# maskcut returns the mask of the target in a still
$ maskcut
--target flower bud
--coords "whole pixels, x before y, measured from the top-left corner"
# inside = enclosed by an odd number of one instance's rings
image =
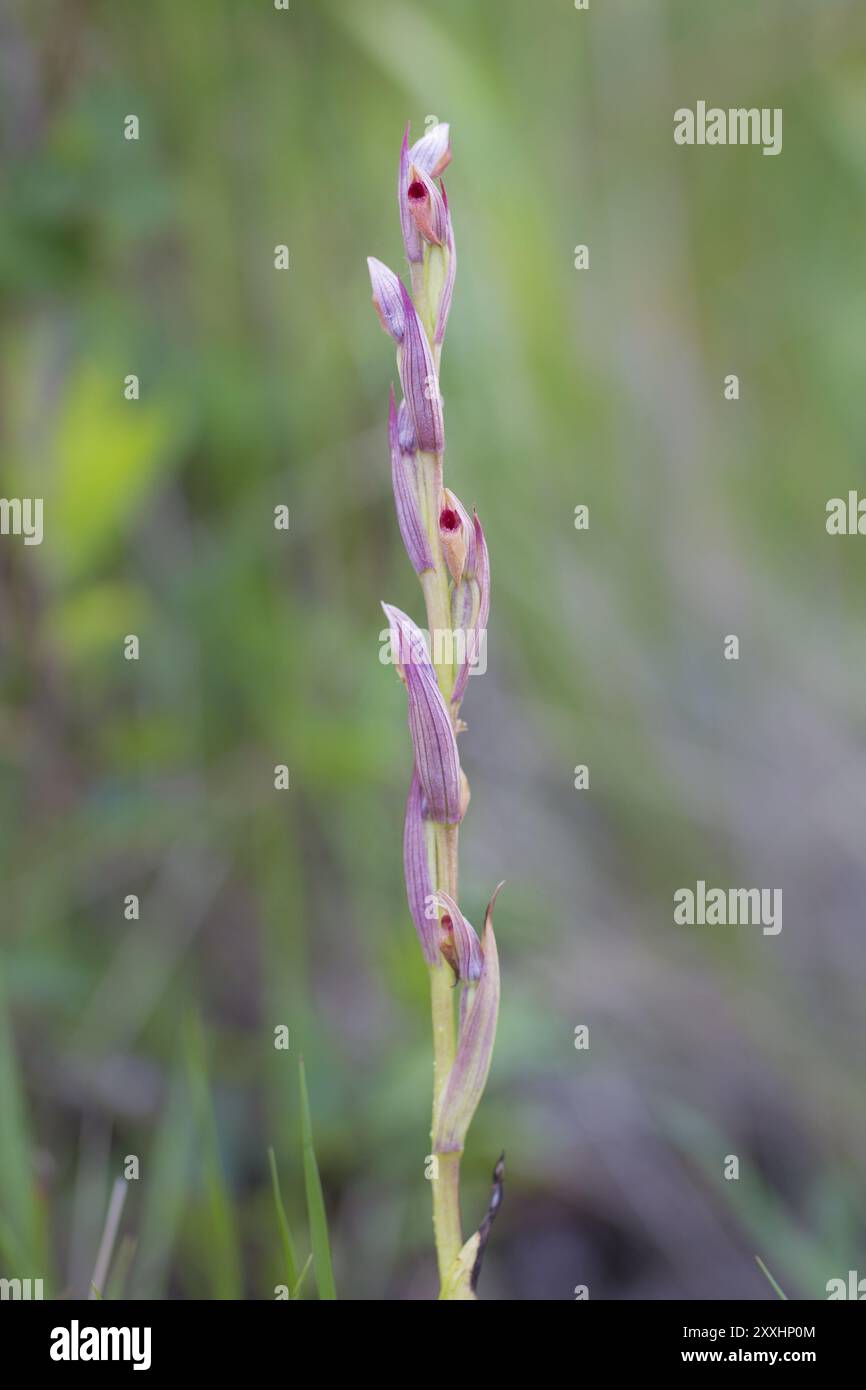
[[[410,164],[408,174],[407,198],[410,212],[416,227],[424,240],[440,247],[448,236],[448,218],[447,205],[440,191],[432,180],[414,164]]]
[[[441,823],[457,823],[461,817],[462,790],[459,758],[454,730],[430,660],[422,633],[407,615],[397,608],[383,603],[382,607],[390,623],[392,651],[407,689],[409,727],[413,745],[415,766],[426,803],[428,818]]]
[[[456,255],[452,224],[444,185],[439,186],[434,182],[447,166],[451,157],[448,124],[438,123],[410,148],[408,125],[402,143],[398,175],[398,201],[404,244],[412,273],[412,284],[421,317],[432,342],[439,347],[443,340],[452,298],[456,269]]]
[[[448,489],[444,489],[439,514],[439,526],[440,538],[445,559],[455,584],[460,583],[467,557],[468,544],[472,529],[462,505]]]
[[[437,891],[433,896],[438,905],[444,909],[440,922],[441,933],[439,949],[454,971],[456,982],[473,985],[480,978],[482,967],[481,945],[474,929],[464,916],[455,901],[445,891]]]
[[[431,178],[438,178],[451,161],[450,136],[450,128],[448,123],[441,122],[432,126],[409,150],[409,160],[422,170]]]
[[[487,909],[481,944],[481,966],[479,976],[462,1019],[456,1057],[448,1077],[434,1122],[433,1153],[462,1152],[468,1129],[483,1092],[489,1070],[496,1033],[500,994],[499,964],[492,923],[493,908],[502,883],[495,890]]]
[[[403,284],[399,282],[404,319],[404,332],[397,356],[402,388],[414,429],[418,449],[423,452],[440,453],[444,450],[444,422],[437,374],[426,334],[410,297]]]
[[[386,266],[375,258],[369,256],[367,261],[373,292],[373,303],[383,328],[399,346],[404,336],[405,319],[399,278]]]

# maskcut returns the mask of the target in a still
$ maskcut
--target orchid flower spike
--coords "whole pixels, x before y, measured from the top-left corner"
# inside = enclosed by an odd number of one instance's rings
[[[434,1062],[432,1149],[438,1164],[438,1180],[431,1184],[441,1300],[474,1300],[481,1259],[502,1190],[502,1162],[497,1165],[492,1200],[481,1226],[467,1242],[462,1239],[459,1196],[459,1157],[487,1079],[496,1032],[500,996],[499,965],[492,918],[498,887],[488,906],[480,939],[457,901],[459,825],[469,804],[469,786],[460,764],[456,736],[465,729],[459,711],[470,671],[482,665],[490,599],[489,561],[483,528],[443,480],[445,435],[438,371],[456,276],[455,238],[448,197],[441,177],[451,158],[449,126],[436,120],[414,144],[406,127],[398,163],[398,209],[409,274],[406,282],[375,257],[368,260],[374,306],[383,328],[395,344],[402,399],[390,392],[388,430],[393,493],[399,530],[409,559],[420,579],[434,641],[432,657],[424,634],[402,610],[382,604],[390,628],[391,658],[406,689],[413,767],[403,826],[403,858],[408,907],[430,975]],[[439,639],[444,630],[450,640],[445,654]]]

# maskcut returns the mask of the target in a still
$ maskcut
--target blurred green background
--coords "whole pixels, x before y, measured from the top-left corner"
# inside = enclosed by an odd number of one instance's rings
[[[495,882],[504,996],[495,1064],[465,1155],[464,1226],[476,1228],[500,1148],[507,1154],[506,1192],[479,1289],[486,1299],[650,1298],[774,1297],[753,1259],[759,1252],[791,1297],[823,1297],[826,1280],[866,1268],[864,1202],[866,679],[862,542],[826,536],[825,504],[863,479],[866,349],[866,12],[860,0],[594,0],[583,14],[568,0],[336,0],[275,11],[269,0],[2,0],[1,436],[3,495],[45,497],[45,543],[0,542],[0,895],[0,1275],[45,1276],[47,1297],[87,1293],[113,1179],[131,1153],[142,1163],[125,1205],[126,1295],[143,1298],[270,1298],[283,1270],[266,1159],[273,1143],[300,1255],[308,1249],[300,1160],[296,1058],[304,1054],[341,1297],[427,1299],[435,1289],[427,1182],[430,1068],[426,975],[405,906],[400,842],[410,758],[402,690],[379,662],[380,598],[423,613],[392,515],[385,412],[394,356],[371,311],[365,256],[403,267],[393,186],[404,123],[450,120],[454,157],[446,178],[460,260],[441,378],[448,428],[447,482],[484,520],[494,574],[488,673],[469,682],[462,753],[474,797],[461,839],[463,908],[478,925]],[[696,103],[784,108],[783,154],[674,146],[673,109]],[[697,881],[784,889],[784,931],[672,925],[672,893]],[[740,662],[721,659],[725,634],[740,636]],[[740,374],[741,400],[722,399],[726,373]],[[125,634],[140,635],[141,661],[123,660]],[[273,790],[276,763],[290,766],[291,790]],[[140,141],[122,139],[126,114],[140,116]],[[276,505],[291,507],[290,532],[274,531]],[[123,919],[128,893],[141,895],[140,921]],[[126,374],[140,375],[141,400],[124,400]],[[590,766],[589,790],[572,789],[576,764]],[[590,530],[573,529],[576,504],[590,506]],[[727,1154],[740,1157],[739,1182],[722,1178]],[[576,244],[590,246],[590,270],[574,270]],[[272,266],[277,243],[290,246],[290,270]],[[292,1034],[288,1053],[272,1046],[278,1024]]]

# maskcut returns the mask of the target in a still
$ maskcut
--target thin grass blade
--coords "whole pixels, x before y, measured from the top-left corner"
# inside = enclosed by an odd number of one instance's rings
[[[326,1214],[320,1177],[314,1147],[309,1100],[303,1059],[299,1060],[299,1070],[303,1163],[310,1235],[315,1273],[320,1300],[337,1300],[333,1272]]]
[[[769,1270],[760,1256],[756,1255],[755,1258],[759,1267],[773,1288],[780,1300],[788,1301],[788,1297]]]
[[[196,1012],[191,1011],[186,1020],[185,1034],[187,1075],[202,1146],[202,1169],[208,1217],[205,1229],[207,1244],[207,1271],[213,1298],[228,1301],[238,1301],[243,1295],[241,1273],[242,1266],[239,1235],[234,1207],[225,1174],[206,1058],[206,1046],[201,1020]]]
[[[267,1152],[278,1227],[286,1269],[288,1287],[290,1291],[299,1283],[295,1249],[282,1197],[274,1147],[269,1147]]]
[[[291,1299],[295,1300],[299,1297],[301,1289],[312,1262],[313,1256],[311,1252],[308,1256],[300,1275],[294,1287],[291,1292]]]

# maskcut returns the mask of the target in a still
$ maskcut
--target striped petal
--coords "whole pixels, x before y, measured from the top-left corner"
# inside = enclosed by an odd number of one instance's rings
[[[461,783],[459,759],[454,731],[420,629],[400,610],[383,602],[382,606],[390,625],[392,652],[407,687],[409,728],[413,744],[416,771],[424,794],[429,818],[440,823],[457,823],[461,818]]]
[[[408,192],[410,182],[409,169],[412,159],[409,146],[409,127],[407,123],[401,149],[398,173],[398,205],[403,239],[407,257],[410,263],[421,261],[423,256],[423,240],[416,226],[409,207]]]
[[[368,257],[367,261],[373,293],[373,303],[382,327],[398,345],[402,342],[404,336],[405,318],[399,278],[388,267],[373,257]]]
[[[419,482],[417,456],[414,450],[408,451],[401,447],[399,414],[396,409],[393,387],[390,395],[389,418],[389,437],[393,488],[398,524],[407,553],[416,572],[420,574],[426,570],[435,568],[427,533],[421,518],[419,499]]]
[[[449,315],[456,274],[457,262],[453,228],[444,183],[441,190],[447,220],[444,247],[447,263],[445,278],[440,297],[434,335],[434,343],[439,346],[443,341]]]
[[[397,413],[397,434],[400,447],[404,452],[413,454],[417,452],[417,442],[415,437],[414,426],[405,400],[401,400]]]
[[[451,161],[450,136],[450,128],[448,123],[441,122],[432,126],[408,151],[409,160],[421,169],[432,178],[438,177]]]
[[[437,375],[427,337],[413,303],[401,281],[399,282],[405,325],[403,340],[398,353],[398,365],[403,392],[413,424],[418,449],[425,452],[440,453],[444,450],[444,423]]]
[[[425,808],[423,792],[417,772],[413,769],[405,816],[403,847],[404,871],[409,908],[421,945],[425,959],[431,966],[439,963],[439,928],[436,911],[429,911],[433,902],[433,878],[435,862],[435,847],[433,824],[424,814]]]

